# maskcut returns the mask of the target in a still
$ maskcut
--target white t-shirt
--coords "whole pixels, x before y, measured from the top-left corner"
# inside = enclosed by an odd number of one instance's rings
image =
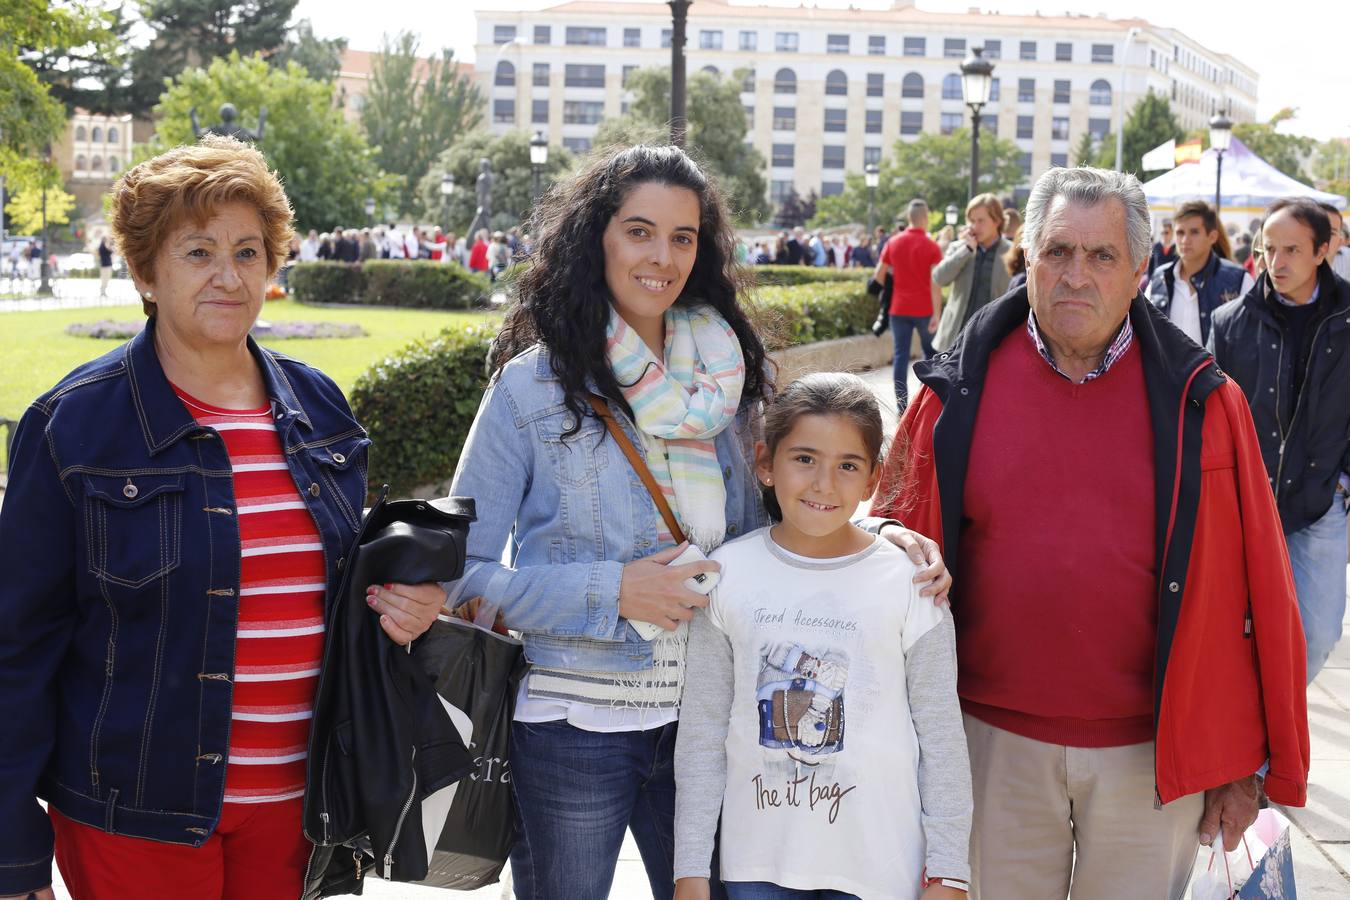
[[[299,258],[300,261],[314,261],[318,259],[318,255],[320,242],[317,237],[312,239],[307,237],[300,243]]]
[[[725,741],[726,777],[721,809],[721,876],[724,881],[765,881],[789,888],[841,890],[865,898],[917,898],[926,849],[919,789],[919,749],[906,686],[906,654],[920,638],[943,622],[942,611],[919,593],[912,580],[915,569],[905,553],[879,537],[855,556],[825,560],[797,556],[776,545],[766,528],[719,548],[711,557],[723,564],[721,579],[707,610],[707,623],[725,635],[732,651],[732,697]],[[688,708],[696,683],[693,640],[683,705]],[[680,865],[680,817],[677,793],[677,871]],[[700,727],[681,716],[681,742],[687,726]]]

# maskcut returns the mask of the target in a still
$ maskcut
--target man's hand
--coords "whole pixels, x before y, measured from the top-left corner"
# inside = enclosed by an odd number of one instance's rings
[[[978,243],[974,232],[971,226],[967,225],[960,230],[959,235],[960,239],[966,244],[967,248],[973,252],[977,249]]]
[[[1230,852],[1238,847],[1245,831],[1255,822],[1259,809],[1259,789],[1256,776],[1252,775],[1205,792],[1205,810],[1199,825],[1199,843],[1209,847],[1222,828],[1225,851]]]
[[[418,585],[399,584],[369,585],[367,591],[367,603],[380,617],[381,626],[389,638],[401,646],[406,646],[429,629],[442,610],[446,599],[446,591],[438,584],[432,582]]]
[[[685,877],[677,880],[674,896],[674,900],[710,900],[710,883],[708,878]]]
[[[882,526],[880,534],[892,543],[906,552],[912,562],[921,569],[914,576],[913,583],[926,585],[920,591],[921,596],[932,597],[935,605],[947,602],[952,580],[935,541],[917,533],[894,525]]]

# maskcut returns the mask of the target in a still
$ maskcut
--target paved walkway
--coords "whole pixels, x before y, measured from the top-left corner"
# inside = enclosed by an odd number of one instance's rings
[[[110,281],[107,297],[99,297],[100,280],[96,278],[60,278],[52,282],[53,296],[41,298],[28,294],[34,287],[28,282],[23,282],[23,291],[26,295],[18,299],[6,299],[8,281],[0,281],[0,312],[39,311],[75,308],[123,305],[137,301],[137,294],[133,283],[127,278],[115,278]]]
[[[1293,852],[1300,900],[1343,900],[1350,895],[1350,636],[1345,638],[1308,692],[1312,766],[1307,807],[1283,810],[1292,821]],[[641,860],[631,836],[623,846],[610,897],[616,900],[650,900],[651,894]],[[449,896],[436,889],[406,885],[392,885],[373,877],[366,882],[365,896],[385,900],[432,900]],[[888,432],[894,432],[895,418],[890,369],[873,371],[865,376],[881,401]],[[511,900],[509,868],[501,884],[457,895],[468,900]],[[918,388],[911,375],[911,397]],[[70,896],[59,888],[58,897]],[[1350,615],[1345,630],[1350,635]]]

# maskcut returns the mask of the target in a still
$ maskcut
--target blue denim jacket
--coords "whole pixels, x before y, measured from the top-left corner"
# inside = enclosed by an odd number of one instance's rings
[[[196,424],[167,381],[153,347],[153,321],[141,336],[76,370],[31,405],[17,429],[8,488],[0,516],[0,730],[0,895],[34,890],[50,883],[51,830],[34,796],[40,796],[71,819],[123,835],[198,846],[211,835],[221,812],[229,737],[240,574],[240,547],[230,462],[217,432]],[[262,371],[287,463],[322,538],[329,585],[334,585],[359,522],[365,493],[366,437],[338,388],[319,371],[248,343]]]
[[[588,416],[577,433],[563,442],[562,435],[572,423],[546,349],[537,346],[507,363],[488,387],[462,452],[450,494],[475,498],[478,518],[469,532],[466,576],[451,587],[452,602],[481,596],[500,605],[509,626],[523,632],[526,656],[532,663],[590,671],[633,671],[651,667],[651,647],[618,614],[619,585],[624,564],[656,552],[659,514],[647,490],[601,422]],[[734,423],[716,437],[715,446],[726,485],[727,538],[751,532],[768,521],[753,472],[753,450],[761,425],[761,403],[745,401]],[[639,451],[642,446],[632,423],[617,408],[614,415]],[[500,563],[509,539],[509,566]]]

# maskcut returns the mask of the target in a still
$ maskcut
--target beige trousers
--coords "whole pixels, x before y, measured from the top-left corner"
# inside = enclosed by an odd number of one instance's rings
[[[1203,794],[1188,795],[1156,810],[1154,804],[1153,743],[1098,749],[1067,747],[1028,739],[994,727],[967,715],[964,719],[973,777],[974,813],[970,850],[972,871],[971,900],[1063,900],[1072,894],[1073,900],[1182,900],[1187,887],[1198,849],[1198,825],[1203,812]]]

